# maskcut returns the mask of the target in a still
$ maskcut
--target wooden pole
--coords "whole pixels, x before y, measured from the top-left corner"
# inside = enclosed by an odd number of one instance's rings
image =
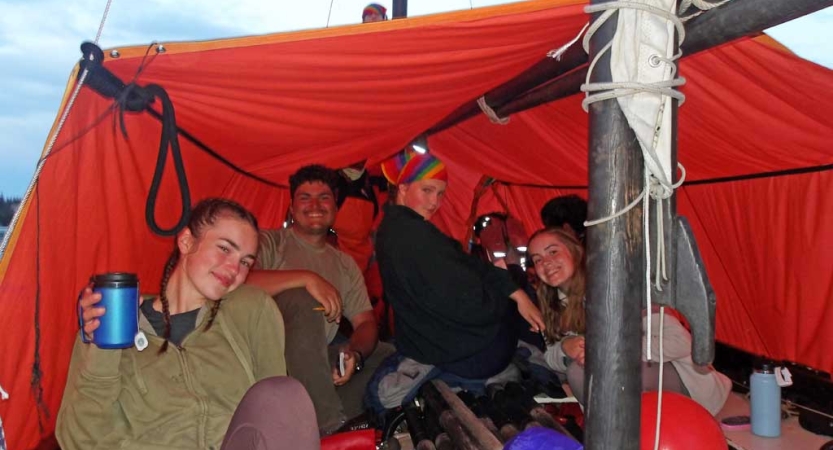
[[[764,30],[833,5],[833,0],[733,0],[686,22],[686,39],[683,45],[684,57],[743,37],[759,34]],[[577,42],[557,61],[551,58],[545,58],[524,73],[485,94],[487,103],[502,117],[577,93],[586,73],[587,56]],[[427,134],[434,134],[480,113],[475,99],[465,104],[430,129]]]
[[[587,56],[580,44],[569,47],[558,61],[552,58],[545,58],[515,78],[492,90],[484,95],[487,104],[494,108],[504,104],[524,92],[548,80],[555,79],[587,62]],[[481,113],[476,100],[465,104],[460,107],[427,131],[427,134],[432,134],[443,130]]]
[[[423,385],[420,392],[428,407],[427,414],[435,414],[439,423],[445,431],[452,442],[454,447],[460,450],[476,450],[478,447],[472,436],[468,434],[463,423],[463,419],[457,416],[445,400],[443,396],[439,391],[434,382],[430,382]],[[436,443],[443,443],[438,439]]]
[[[610,449],[635,450],[640,448],[641,350],[641,313],[644,288],[644,252],[642,230],[642,205],[615,219],[587,229],[587,316],[585,385],[586,411],[585,449],[604,450]],[[591,104],[589,114],[589,186],[588,217],[594,219],[609,216],[621,210],[641,193],[643,185],[643,158],[636,138],[616,100],[612,99]],[[590,59],[594,58],[600,48],[612,39],[617,27],[618,12],[596,32],[590,42]],[[597,65],[590,82],[611,82],[610,52],[606,52]],[[608,0],[591,0],[591,4],[604,3]],[[601,13],[596,13],[591,20],[595,20]]]
[[[433,380],[431,382],[468,432],[475,440],[478,448],[482,450],[499,450],[504,447],[501,443],[482,423],[479,419],[457,396],[442,380]]]
[[[393,0],[393,4],[392,19],[405,18],[407,17],[407,10],[408,0]]]

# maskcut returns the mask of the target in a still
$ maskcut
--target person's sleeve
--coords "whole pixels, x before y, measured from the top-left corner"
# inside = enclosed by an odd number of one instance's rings
[[[407,258],[410,273],[408,276],[412,283],[424,285],[423,292],[431,292],[421,301],[430,302],[432,309],[443,316],[454,317],[458,323],[476,325],[490,324],[500,320],[511,301],[507,296],[517,289],[511,281],[507,273],[492,272],[485,266],[485,262],[465,253],[447,237],[429,223],[412,223],[402,228],[404,238],[398,239],[393,249],[398,258]],[[507,284],[498,281],[501,275],[505,275]]]
[[[285,355],[285,331],[283,318],[277,305],[265,292],[259,291],[257,295],[262,297],[259,302],[260,306],[254,315],[252,327],[254,331],[253,336],[249,341],[252,348],[254,376],[258,381],[273,376],[285,376],[287,373]]]
[[[487,262],[478,259],[477,262],[483,265],[482,270],[484,282],[488,288],[498,295],[504,297],[508,297],[513,293],[520,288],[514,283],[508,270],[495,266]],[[472,255],[466,255],[470,257]]]
[[[343,254],[343,262],[346,267],[346,274],[348,281],[348,287],[345,292],[341,292],[344,308],[344,317],[351,321],[356,315],[366,311],[371,311],[372,307],[369,298],[365,281],[359,267],[349,255]]]
[[[691,355],[691,335],[682,325],[677,318],[669,314],[665,314],[663,328],[663,362],[669,362],[685,358]],[[651,339],[652,360],[659,360],[660,326],[660,313],[653,313],[652,318],[651,329],[652,341]],[[647,355],[645,350],[647,343],[647,335],[643,332],[642,345],[642,357],[643,361],[647,360]],[[647,316],[643,320],[643,330],[647,329]]]
[[[118,403],[121,386],[120,362],[123,350],[100,349],[93,344],[84,344],[79,336],[75,342],[62,403],[58,414],[55,435],[63,450],[112,449],[118,447],[118,442],[126,437],[126,420]]]
[[[261,230],[259,234],[259,247],[254,267],[254,269],[263,270],[277,270],[281,264],[282,260],[279,250],[282,236],[279,231],[273,230]]]
[[[546,351],[544,353],[545,361],[552,370],[562,373],[566,373],[570,360],[564,351],[562,346],[563,340],[561,340],[551,345],[547,345]]]

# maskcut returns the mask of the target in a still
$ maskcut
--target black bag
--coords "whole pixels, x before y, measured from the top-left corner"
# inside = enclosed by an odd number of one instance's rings
[[[799,417],[799,424],[805,429],[811,432],[829,436],[833,436],[833,417],[816,411],[804,408],[800,408]]]

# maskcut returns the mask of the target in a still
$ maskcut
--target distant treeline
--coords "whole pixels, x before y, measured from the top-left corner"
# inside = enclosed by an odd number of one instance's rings
[[[11,197],[7,198],[0,194],[0,226],[8,226],[10,223],[15,212],[16,207],[20,204],[22,198],[16,197]]]

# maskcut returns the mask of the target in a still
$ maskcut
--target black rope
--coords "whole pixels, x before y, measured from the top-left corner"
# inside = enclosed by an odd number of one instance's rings
[[[174,236],[186,226],[190,214],[191,198],[177,134],[177,129],[173,104],[166,92],[160,85],[152,84],[143,88],[161,100],[162,106],[162,130],[159,151],[155,170],[146,204],[145,214],[148,225],[153,232],[162,236]],[[174,227],[166,229],[161,228],[155,221],[155,209],[159,190],[166,163],[169,146],[180,188],[181,206],[181,214],[178,222]]]
[[[715,184],[730,182],[751,180],[765,178],[770,178],[820,172],[833,170],[833,164],[813,166],[757,173],[732,176],[711,178],[692,181],[685,181],[683,187],[689,186]],[[549,185],[530,183],[517,183],[500,180],[496,180],[495,182],[508,186],[529,187],[533,188],[554,189],[588,189],[588,185]]]
[[[117,121],[124,137],[128,139],[124,118],[125,112],[139,112],[151,109],[149,105],[159,98],[162,108],[162,129],[156,167],[146,203],[145,217],[149,228],[155,233],[162,236],[172,236],[177,234],[187,223],[191,205],[190,193],[180,148],[173,104],[164,88],[154,83],[143,87],[134,82],[144,66],[144,59],[135,78],[127,85],[102,65],[104,58],[103,51],[93,43],[85,42],[81,47],[83,58],[80,65],[79,75],[87,72],[86,85],[105,97],[114,99],[119,111],[118,116],[114,116],[114,128]],[[178,182],[181,201],[181,214],[176,224],[171,228],[163,228],[156,223],[155,214],[156,203],[166,163],[169,147],[171,153]]]
[[[41,303],[40,289],[41,285],[40,268],[40,209],[39,188],[36,184],[35,190],[36,216],[36,263],[35,284],[36,288],[35,299],[34,322],[35,337],[34,344],[34,356],[31,370],[30,387],[35,398],[38,415],[38,425],[40,434],[43,435],[45,429],[44,422],[49,420],[50,414],[47,406],[44,401],[43,374],[40,355],[41,339],[40,319]]]
[[[289,189],[288,185],[277,183],[253,174],[241,168],[221,155],[206,144],[201,141],[188,131],[178,126],[177,127],[177,133],[200,149],[234,171],[242,175],[270,186],[278,188]],[[151,116],[161,121],[162,119],[162,114],[158,112],[151,107],[146,110]]]
[[[770,178],[810,173],[827,171],[833,169],[833,163],[826,165],[822,165],[766,172],[742,175],[690,181],[685,181],[684,186],[711,184],[758,179],[763,178]]]
[[[38,160],[37,165],[42,162],[69,148],[70,144],[83,137],[95,128],[115,110],[119,106],[119,102],[114,102],[107,108],[92,122],[69,138],[64,142],[55,145],[50,153]],[[149,54],[155,43],[151,43],[148,47],[143,58],[130,83],[134,83],[145,69],[149,63],[156,59],[154,54],[149,60]],[[78,72],[83,74],[83,71]]]

